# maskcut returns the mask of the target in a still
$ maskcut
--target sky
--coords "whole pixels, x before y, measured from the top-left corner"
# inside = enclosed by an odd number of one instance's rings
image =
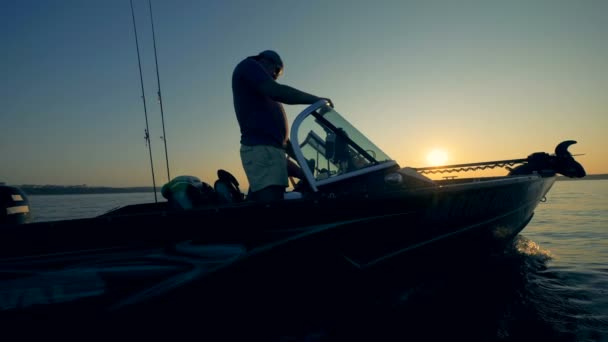
[[[240,134],[232,103],[231,74],[238,61],[270,48],[280,53],[286,66],[279,82],[333,101],[336,110],[403,167],[430,167],[429,153],[439,148],[446,155],[448,164],[523,158],[534,152],[554,152],[555,145],[567,139],[579,142],[569,148],[589,174],[608,173],[608,38],[608,0],[423,1],[291,1],[222,1],[151,0],[170,176],[193,175],[212,185],[220,168],[235,174],[243,189],[249,188],[239,158]],[[0,181],[9,184],[44,184],[124,187],[153,185],[149,150],[143,137],[146,127],[145,99],[156,187],[168,180],[152,33],[148,0],[133,0],[145,95],[143,98],[130,0],[0,0]],[[290,122],[306,105],[285,105]]]

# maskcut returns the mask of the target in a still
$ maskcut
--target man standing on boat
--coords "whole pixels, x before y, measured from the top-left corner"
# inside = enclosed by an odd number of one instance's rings
[[[255,56],[250,56],[241,61],[235,68],[232,77],[232,86],[234,106],[241,133],[241,141],[240,156],[250,186],[248,198],[257,201],[269,201],[282,200],[288,183],[288,160],[285,152],[288,147],[288,124],[285,112],[282,104],[312,104],[320,100],[325,99],[333,106],[332,102],[326,98],[322,98],[276,82],[279,76],[283,73],[284,64],[277,52],[270,50],[266,50]]]

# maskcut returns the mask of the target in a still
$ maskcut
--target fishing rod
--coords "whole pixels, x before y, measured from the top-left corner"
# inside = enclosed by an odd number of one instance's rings
[[[141,65],[140,55],[136,25],[133,6],[133,0],[130,0],[131,9],[134,29],[136,46],[137,50],[138,63],[140,76],[140,80],[144,110],[146,127],[145,132],[145,139],[148,146],[150,159],[151,170],[152,174],[153,188],[155,203],[158,202],[157,198],[155,181],[154,170],[152,155],[151,142],[149,132],[148,119],[144,88],[142,72]]]
[[[167,138],[165,130],[163,106],[161,92],[160,82],[158,64],[157,51],[156,46],[154,25],[153,18],[151,0],[149,0],[149,6],[151,21],[154,48],[154,52],[156,68],[156,72],[158,88],[158,97],[160,108],[163,133],[162,139],[163,139],[165,151],[168,182],[172,181],[171,180],[169,168],[169,162],[167,148]]]

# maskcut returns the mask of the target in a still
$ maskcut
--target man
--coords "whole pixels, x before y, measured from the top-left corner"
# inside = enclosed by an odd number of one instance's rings
[[[279,76],[283,73],[284,64],[277,52],[267,49],[256,56],[247,57],[238,64],[234,70],[232,77],[232,86],[234,106],[241,133],[241,141],[240,156],[250,187],[248,199],[267,202],[283,199],[285,189],[288,185],[288,164],[286,154],[286,149],[288,142],[288,124],[285,112],[282,104],[311,104],[323,99],[331,101],[276,82]]]

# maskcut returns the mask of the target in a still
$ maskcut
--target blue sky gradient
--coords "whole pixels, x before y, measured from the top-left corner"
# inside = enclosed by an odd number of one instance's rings
[[[247,189],[238,153],[240,135],[233,109],[230,81],[233,68],[243,58],[269,48],[279,52],[285,63],[285,73],[278,81],[334,101],[337,110],[403,166],[428,166],[427,154],[436,147],[447,151],[449,163],[521,158],[538,151],[552,152],[557,143],[570,139],[579,141],[569,150],[586,155],[576,158],[592,173],[608,173],[608,95],[608,26],[606,1],[446,1],[166,1],[152,0],[171,176],[194,175],[212,184],[217,168],[229,169]],[[144,139],[145,124],[130,3],[126,0],[4,1],[0,5],[0,74],[0,180],[12,184],[86,184],[90,186],[144,186],[152,184],[148,151]],[[167,182],[150,18],[148,0],[134,0],[157,186]],[[291,121],[306,106],[285,106]]]

